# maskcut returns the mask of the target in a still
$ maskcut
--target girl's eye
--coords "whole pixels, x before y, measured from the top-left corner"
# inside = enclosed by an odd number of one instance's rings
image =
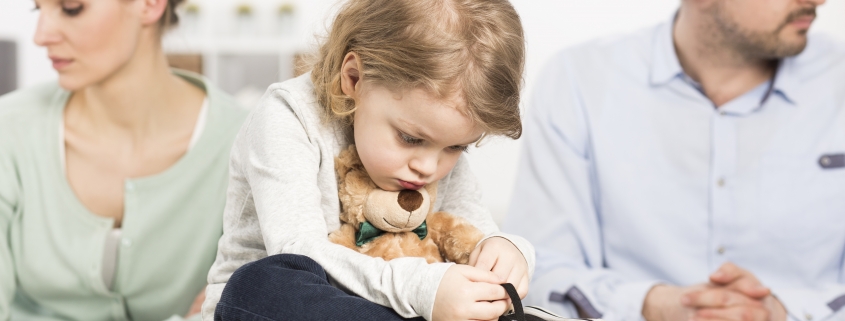
[[[459,145],[457,146],[452,146],[448,147],[449,151],[454,152],[467,152],[469,147],[469,146],[464,145],[464,146]]]
[[[399,132],[399,136],[401,140],[405,143],[409,145],[416,146],[420,145],[424,142],[422,141],[424,140],[410,136],[401,132]]]
[[[65,6],[63,4],[62,8],[63,12],[68,16],[73,17],[78,15],[83,9],[83,5],[81,4],[75,4],[77,5]]]

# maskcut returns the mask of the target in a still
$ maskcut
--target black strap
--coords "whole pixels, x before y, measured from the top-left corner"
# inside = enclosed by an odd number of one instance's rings
[[[500,321],[511,321],[515,320],[520,321],[526,321],[526,319],[523,308],[521,300],[517,291],[513,285],[509,283],[500,284],[504,287],[512,302],[514,310],[514,313],[500,318]]]

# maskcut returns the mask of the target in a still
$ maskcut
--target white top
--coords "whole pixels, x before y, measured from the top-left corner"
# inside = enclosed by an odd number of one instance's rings
[[[209,283],[203,308],[203,320],[213,321],[215,307],[228,280],[234,271],[243,265],[271,255],[286,253],[308,256],[321,265],[337,286],[375,303],[393,308],[400,315],[407,318],[421,316],[430,320],[437,288],[443,275],[452,263],[429,264],[422,258],[401,258],[388,261],[368,256],[330,242],[327,235],[340,227],[340,209],[334,159],[350,143],[341,129],[321,122],[320,115],[322,108],[317,101],[309,73],[297,78],[271,86],[245,123],[237,137],[231,153],[229,190],[224,215],[224,233],[219,242],[217,258],[209,273]],[[489,237],[500,236],[512,242],[524,255],[529,267],[529,276],[533,274],[535,258],[533,246],[521,237],[500,233],[489,212],[482,204],[480,190],[465,157],[461,157],[454,169],[439,182],[434,211],[446,211],[465,218]]]

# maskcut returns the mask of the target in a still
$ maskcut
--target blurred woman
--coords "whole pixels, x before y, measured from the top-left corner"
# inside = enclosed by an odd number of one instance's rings
[[[193,302],[202,300],[208,270],[215,257],[225,199],[230,145],[246,114],[230,98],[198,75],[170,69],[161,47],[161,35],[178,20],[173,10],[181,0],[34,0],[40,15],[34,41],[45,48],[59,77],[58,82],[18,91],[0,98],[0,320],[161,320],[189,315]]]

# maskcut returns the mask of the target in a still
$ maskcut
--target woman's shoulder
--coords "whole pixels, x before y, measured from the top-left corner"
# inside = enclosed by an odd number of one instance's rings
[[[13,91],[0,97],[0,120],[13,115],[18,117],[28,115],[37,116],[38,114],[47,112],[55,100],[57,95],[64,92],[55,81]]]
[[[21,128],[33,128],[35,124],[47,121],[50,111],[56,106],[56,100],[66,93],[56,82],[51,82],[22,89],[0,96],[0,136]]]

